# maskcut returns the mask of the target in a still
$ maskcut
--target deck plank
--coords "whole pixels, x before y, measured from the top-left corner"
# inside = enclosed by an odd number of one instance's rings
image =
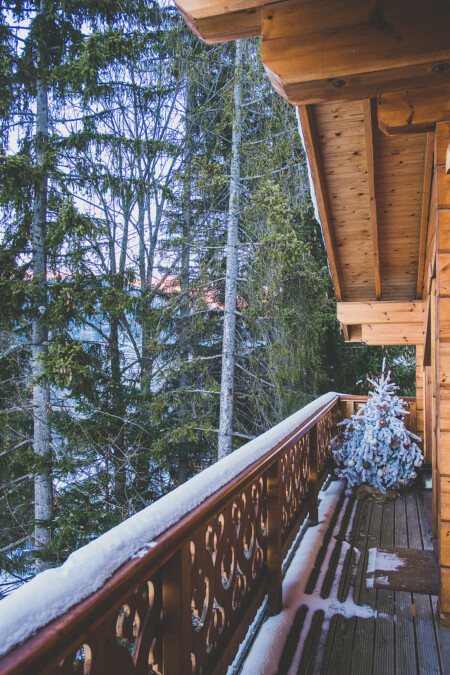
[[[362,525],[360,533],[361,545],[361,555],[354,592],[354,601],[360,605],[368,605],[374,609],[376,605],[376,590],[366,588],[365,579],[365,573],[368,561],[368,549],[377,546],[381,530],[381,512],[380,505],[364,502],[367,507],[366,522]],[[375,620],[358,618],[356,624],[352,669],[352,673],[371,673],[373,664],[373,652],[375,632]]]
[[[432,605],[430,596],[413,593],[413,609],[415,616],[416,644],[419,666],[419,672],[428,675],[441,672],[438,648],[434,626],[432,612]],[[423,548],[423,542],[418,511],[418,506],[415,490],[410,490],[406,495],[406,501],[408,536],[408,543],[410,548]]]
[[[444,673],[450,673],[450,630],[441,627],[438,622],[438,611],[437,606],[438,598],[434,596],[432,599],[433,614],[435,621],[435,628],[437,636],[437,641],[441,665],[441,671]]]
[[[299,667],[297,673],[300,675],[311,673],[313,671],[317,656],[318,646],[320,641],[324,619],[324,610],[317,610],[312,619],[311,626],[306,639]]]
[[[377,620],[375,626],[374,671],[374,675],[391,675],[395,670],[395,649],[393,648],[395,644],[394,621],[394,591],[390,589],[377,589]],[[381,546],[392,546],[394,543],[394,513],[395,507],[393,501],[381,506],[381,527],[380,542]]]
[[[396,634],[395,638],[396,672],[399,675],[416,675],[418,668],[415,646],[414,618],[412,607],[412,593],[404,591],[395,591],[396,613]],[[395,503],[395,522],[396,526],[394,536],[394,542],[396,546],[408,547],[408,534],[407,530],[405,497],[403,494]]]

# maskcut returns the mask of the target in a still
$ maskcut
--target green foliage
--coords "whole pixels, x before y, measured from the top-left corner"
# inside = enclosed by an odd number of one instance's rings
[[[21,580],[31,574],[29,558],[20,550],[32,548],[33,510],[32,474],[43,468],[32,453],[31,373],[31,321],[38,313],[49,334],[42,381],[49,385],[52,456],[43,460],[52,470],[54,490],[53,541],[45,556],[53,563],[62,562],[70,552],[154,500],[213,461],[216,455],[221,365],[226,234],[233,106],[233,45],[207,46],[192,36],[174,10],[143,1],[95,0],[48,2],[47,17],[36,16],[35,4],[26,0],[0,12],[0,204],[2,218],[0,252],[0,499],[7,506],[0,510],[2,569]],[[247,41],[243,75],[245,81],[240,203],[238,307],[235,386],[235,446],[264,431],[327,389],[355,392],[355,383],[381,368],[382,349],[344,344],[337,325],[334,299],[320,229],[314,218],[308,193],[306,166],[293,108],[272,91],[260,63],[258,41]],[[44,181],[48,184],[45,235],[47,280],[31,278],[32,218],[35,195]],[[407,348],[385,349],[403,395],[409,394],[414,383],[413,353]],[[46,82],[50,110],[49,136],[36,136],[34,115],[37,81]],[[17,22],[24,22],[25,42],[15,40]],[[37,167],[36,150],[43,150],[43,163]]]

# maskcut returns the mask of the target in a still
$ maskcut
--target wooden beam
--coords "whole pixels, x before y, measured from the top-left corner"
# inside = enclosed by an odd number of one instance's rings
[[[423,322],[415,324],[389,324],[385,325],[375,324],[362,324],[362,341],[369,345],[400,345],[404,344],[419,345],[424,344]]]
[[[345,340],[347,342],[362,342],[362,330],[361,325],[349,325],[347,326],[348,332],[348,338],[346,335]]]
[[[209,44],[213,44],[260,35],[261,31],[261,7],[265,4],[263,0],[222,0],[175,0],[176,5],[192,32]]]
[[[317,201],[323,234],[332,278],[334,286],[337,301],[342,301],[342,290],[336,255],[336,251],[332,226],[332,220],[330,207],[328,202],[326,180],[321,158],[314,115],[313,106],[300,106],[298,110],[310,168],[313,183]]]
[[[429,132],[427,135],[425,156],[424,165],[424,177],[422,191],[421,220],[420,224],[419,247],[418,265],[417,288],[417,297],[421,298],[423,294],[424,268],[425,264],[429,213],[433,167],[434,145],[434,133]]]
[[[275,89],[293,104],[300,105],[336,100],[350,100],[373,97],[388,92],[450,83],[450,44],[448,30],[450,22],[450,9],[447,0],[432,0],[412,2],[408,0],[342,0],[293,0],[263,7],[261,11],[262,21],[262,60]]]
[[[415,324],[423,321],[423,310],[422,301],[407,302],[385,301],[380,301],[376,302],[337,302],[337,318],[343,325],[362,324]]]
[[[378,117],[378,127],[387,135],[433,131],[436,122],[444,121],[450,118],[450,84],[445,84],[439,86],[409,90],[393,93],[384,93],[378,97],[377,109]]]
[[[376,299],[380,300],[382,296],[379,249],[378,224],[374,176],[375,176],[373,134],[374,116],[376,120],[376,108],[374,109],[375,102],[368,99],[364,99],[363,104],[365,143],[368,177],[368,183],[370,203],[370,220],[373,250],[374,275]]]

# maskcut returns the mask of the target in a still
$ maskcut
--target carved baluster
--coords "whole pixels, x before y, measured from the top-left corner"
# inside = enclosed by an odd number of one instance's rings
[[[319,478],[318,473],[318,468],[319,460],[318,455],[319,451],[318,436],[318,422],[310,429],[309,434],[310,471],[309,484],[309,497],[310,501],[309,522],[313,525],[318,525],[318,482]]]
[[[269,469],[267,473],[267,526],[268,524],[267,549],[268,581],[268,612],[275,614],[280,613],[282,606],[282,545],[281,530],[282,516],[281,512],[283,484],[281,478],[281,462],[279,458]]]
[[[163,569],[163,675],[169,675],[190,673],[192,669],[191,662],[190,635],[191,627],[191,598],[190,575],[191,577],[189,543],[187,543],[166,563]]]

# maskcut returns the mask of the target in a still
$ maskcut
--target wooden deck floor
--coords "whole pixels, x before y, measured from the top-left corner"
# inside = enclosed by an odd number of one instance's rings
[[[436,597],[384,589],[367,589],[365,581],[369,548],[380,546],[393,546],[426,549],[433,549],[422,495],[414,489],[399,499],[384,505],[341,498],[308,582],[305,597],[311,596],[311,602],[304,603],[298,610],[284,648],[278,671],[279,675],[307,674],[376,675],[450,673],[450,630],[441,629],[436,619]],[[342,608],[353,605],[368,606],[375,610],[373,618],[345,617]],[[336,598],[336,614],[331,601],[327,617],[322,609],[318,610],[316,600],[320,589],[320,598]]]

